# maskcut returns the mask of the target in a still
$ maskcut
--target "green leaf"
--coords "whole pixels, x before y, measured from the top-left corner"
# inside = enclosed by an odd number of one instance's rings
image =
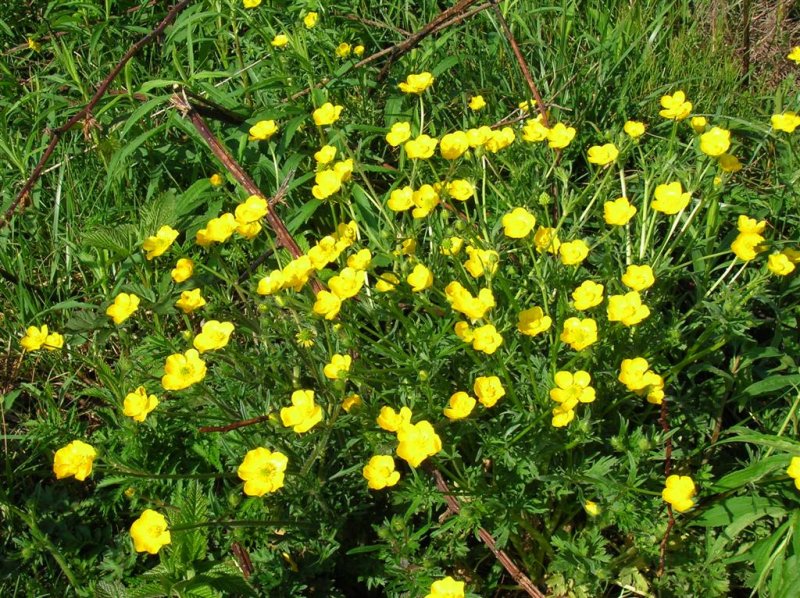
[[[788,387],[796,388],[800,387],[800,374],[773,376],[752,384],[743,390],[743,394],[750,397],[753,397],[778,391]]]

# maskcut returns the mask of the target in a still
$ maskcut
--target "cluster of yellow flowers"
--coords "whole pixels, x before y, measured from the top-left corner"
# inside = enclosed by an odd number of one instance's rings
[[[62,348],[64,343],[64,338],[60,333],[50,332],[47,325],[42,325],[41,327],[31,326],[27,328],[24,336],[20,339],[20,343],[24,350],[28,352],[36,351],[43,348],[52,351]]]
[[[767,250],[766,240],[763,234],[767,225],[766,221],[759,221],[744,215],[740,215],[737,224],[738,234],[731,246],[731,250],[738,259],[747,262],[754,260],[758,254]],[[787,276],[796,270],[796,263],[800,263],[800,247],[794,249],[785,247],[782,251],[772,253],[768,258],[767,267],[772,273],[779,276]]]

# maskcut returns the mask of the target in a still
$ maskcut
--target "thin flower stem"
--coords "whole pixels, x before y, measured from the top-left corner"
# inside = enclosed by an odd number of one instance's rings
[[[722,283],[733,268],[737,262],[735,257],[730,263],[728,267],[712,286],[706,293],[703,298],[709,297],[717,287]]]

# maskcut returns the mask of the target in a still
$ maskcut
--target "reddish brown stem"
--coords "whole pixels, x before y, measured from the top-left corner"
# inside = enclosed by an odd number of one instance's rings
[[[220,426],[204,426],[199,428],[198,431],[202,433],[219,432],[228,432],[236,429],[253,425],[269,420],[269,415],[264,415],[253,418],[247,420],[243,420]]]
[[[50,141],[39,161],[13,202],[0,218],[0,229],[7,225],[16,211],[22,204],[40,177],[44,168],[63,134],[70,130],[75,124],[88,117],[93,109],[104,95],[113,81],[129,61],[140,49],[154,40],[172,23],[177,16],[193,0],[182,0],[171,8],[165,17],[153,30],[138,41],[130,48],[102,82],[95,93],[86,105],[65,123],[59,127],[50,131],[51,137]]]

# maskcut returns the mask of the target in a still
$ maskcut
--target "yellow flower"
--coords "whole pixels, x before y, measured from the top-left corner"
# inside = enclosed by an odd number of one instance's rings
[[[352,359],[350,355],[344,354],[335,354],[331,357],[331,361],[325,365],[323,371],[326,378],[333,380],[342,379],[346,379],[352,364]]]
[[[316,173],[315,178],[315,184],[312,188],[312,195],[319,200],[324,200],[336,193],[341,189],[342,181],[341,177],[332,169],[326,169]]]
[[[411,411],[408,407],[402,407],[399,412],[388,406],[383,406],[380,411],[375,423],[382,429],[389,432],[397,432],[404,426],[410,424],[413,415]]]
[[[411,287],[412,292],[421,292],[432,286],[434,278],[430,270],[422,264],[417,264],[414,268],[411,274],[407,277],[406,281]]]
[[[794,481],[796,488],[800,491],[800,457],[794,456],[791,460],[790,464],[786,471],[787,475],[789,475]],[[800,47],[798,47],[799,52],[798,53],[800,56]]]
[[[562,149],[567,147],[573,139],[576,133],[575,128],[566,126],[562,123],[559,122],[552,127],[548,132],[548,147],[556,149]]]
[[[497,251],[491,250],[484,250],[468,245],[466,251],[469,257],[464,263],[464,267],[475,279],[486,273],[490,275],[495,273],[498,267],[499,259],[499,255]]]
[[[230,322],[220,322],[216,320],[211,320],[204,323],[200,334],[195,337],[192,345],[201,353],[222,348],[228,344],[230,336],[234,330],[234,325]]]
[[[470,396],[466,392],[460,391],[451,395],[448,406],[443,409],[444,414],[448,419],[453,420],[463,419],[470,415],[477,402],[476,399]]]
[[[702,116],[696,116],[691,119],[690,123],[695,133],[700,134],[704,133],[706,129],[707,125],[707,119]]]
[[[360,57],[364,54],[365,48],[364,46],[359,44],[360,45],[356,45],[353,49],[353,54],[358,57]]]
[[[384,455],[376,455],[371,458],[367,465],[363,467],[362,472],[363,477],[368,481],[368,488],[375,490],[380,490],[384,488],[394,486],[400,480],[400,474],[395,469],[395,463],[392,456]]]
[[[235,217],[237,222],[246,224],[254,222],[265,216],[268,212],[268,201],[259,195],[250,195],[243,203],[239,204],[235,210]]]
[[[343,250],[343,249],[351,246],[358,237],[358,225],[353,219],[348,223],[341,222],[337,226],[337,231],[333,235],[337,242],[337,247]]]
[[[134,294],[123,293],[118,294],[111,305],[107,308],[105,313],[112,319],[115,324],[120,324],[130,317],[138,309],[140,302],[139,297]]]
[[[285,34],[276,34],[271,43],[272,47],[280,48],[286,46],[289,42],[289,37]]]
[[[503,337],[497,331],[494,325],[487,324],[483,326],[472,329],[472,346],[474,350],[482,352],[489,355],[493,354],[503,342]]]
[[[481,289],[477,297],[475,297],[465,288],[459,282],[455,281],[447,285],[445,289],[446,299],[454,310],[464,314],[472,320],[482,319],[487,311],[496,305],[492,291],[487,288]]]
[[[396,255],[401,255],[410,256],[416,254],[416,240],[412,238],[402,240],[401,244],[399,254],[397,250],[393,253]]]
[[[504,127],[503,129],[493,130],[491,134],[484,144],[485,148],[492,153],[496,153],[512,144],[516,138],[514,131],[511,127]]]
[[[800,46],[794,46],[790,52],[787,56],[787,59],[796,63],[796,64],[800,64]]]
[[[350,44],[346,42],[341,42],[335,50],[335,55],[340,58],[347,58],[351,53],[352,49]]]
[[[431,137],[426,134],[423,134],[412,140],[407,141],[404,146],[406,154],[409,159],[427,159],[433,156],[434,151],[438,143],[437,139]]]
[[[621,279],[622,283],[635,291],[641,291],[649,288],[654,284],[655,280],[652,268],[648,265],[629,265]]]
[[[340,310],[342,301],[338,296],[328,291],[322,290],[317,293],[315,302],[313,308],[313,312],[318,315],[322,316],[327,320],[333,320],[338,314]]]
[[[788,133],[793,133],[800,124],[800,117],[795,112],[787,111],[787,112],[772,115],[771,122],[773,129]]]
[[[679,90],[672,95],[665,95],[660,98],[660,103],[663,109],[659,112],[660,116],[667,119],[682,120],[690,115],[692,108],[692,104],[687,101],[683,91]]]
[[[327,102],[312,113],[313,120],[317,126],[324,126],[331,125],[339,119],[343,108],[341,105],[334,105],[329,102]]]
[[[621,197],[615,200],[604,203],[604,220],[608,225],[622,226],[626,225],[637,212],[637,208],[631,204],[626,197]]]
[[[722,171],[730,173],[734,173],[738,172],[742,170],[742,165],[736,156],[726,153],[718,157],[718,162]]]
[[[626,326],[632,326],[638,324],[649,316],[650,312],[649,308],[641,303],[641,297],[637,291],[632,291],[624,295],[610,295],[607,310],[608,321],[619,322]]]
[[[615,161],[619,153],[619,151],[613,143],[608,143],[601,146],[593,146],[588,149],[588,162],[602,166],[610,164]]]
[[[278,130],[278,126],[274,120],[263,120],[259,121],[249,129],[249,141],[265,141],[271,138]]]
[[[508,237],[516,239],[520,239],[529,235],[536,223],[536,217],[523,207],[517,207],[509,213],[503,216],[502,220],[502,224],[504,228],[504,234]]]
[[[321,270],[328,264],[338,259],[341,251],[335,238],[331,235],[327,235],[321,239],[308,251],[307,255],[311,263],[312,269]]]
[[[342,407],[345,412],[349,413],[353,409],[359,407],[362,403],[361,397],[357,394],[352,394],[344,398],[342,403]]]
[[[654,210],[669,215],[674,215],[686,208],[689,203],[691,195],[689,192],[683,192],[682,184],[678,181],[665,184],[661,184],[656,187],[654,194],[655,198],[650,205]]]
[[[662,497],[664,501],[672,505],[677,511],[682,512],[689,510],[694,504],[692,498],[696,493],[696,488],[692,479],[688,476],[670,475],[666,481],[665,488],[662,492]]]
[[[303,433],[309,430],[322,420],[322,408],[314,403],[314,392],[310,390],[298,390],[293,392],[291,399],[292,406],[280,409],[280,417],[284,427],[293,427],[294,432],[299,433]]]
[[[155,236],[150,236],[143,242],[142,247],[147,253],[145,259],[151,260],[164,254],[178,236],[178,231],[167,225],[164,225],[159,228]]]
[[[399,212],[407,210],[414,206],[413,197],[414,189],[409,186],[404,186],[406,187],[396,189],[391,192],[387,205],[391,211]]]
[[[341,300],[355,297],[361,289],[364,283],[364,276],[363,272],[354,269],[350,267],[346,267],[341,270],[338,275],[331,277],[328,282],[329,289]]]
[[[318,22],[319,16],[317,12],[308,12],[303,19],[304,24],[307,29],[313,28]]]
[[[708,132],[704,133],[700,136],[700,148],[703,153],[712,157],[718,157],[725,153],[730,147],[730,131],[714,126]]]
[[[200,288],[182,292],[180,298],[175,305],[182,310],[186,315],[198,309],[206,304],[205,300],[201,295],[201,290]]]
[[[624,125],[623,129],[626,134],[633,139],[637,139],[642,136],[645,132],[646,127],[645,124],[639,121],[627,120]]]
[[[157,554],[162,547],[171,543],[171,536],[166,519],[162,514],[147,508],[131,526],[130,531],[136,552],[146,552],[153,555]],[[262,0],[255,0],[255,7]],[[254,0],[245,0],[246,8],[248,1],[253,2]]]
[[[238,225],[234,214],[230,213],[225,213],[220,216],[212,219],[207,223],[205,228],[198,230],[196,236],[196,240],[197,244],[203,247],[207,247],[214,242],[224,243],[235,231]]]
[[[765,250],[763,244],[765,240],[760,234],[747,232],[741,232],[731,244],[731,250],[737,257],[743,261],[751,261],[761,252]]]
[[[194,349],[189,349],[183,354],[178,353],[170,355],[167,359],[164,367],[165,373],[162,379],[162,385],[165,390],[182,390],[204,379],[207,371],[205,362],[200,359],[198,351]]]
[[[506,392],[498,376],[482,376],[475,379],[473,390],[479,401],[483,405],[488,408],[493,407],[499,399],[505,396]]]
[[[475,188],[470,182],[464,179],[456,179],[446,184],[446,189],[448,194],[452,199],[460,201],[466,201],[475,195]]]
[[[590,318],[582,319],[575,317],[571,317],[564,321],[563,330],[560,336],[561,341],[567,343],[574,351],[581,351],[596,342],[598,337],[597,332],[597,325],[595,320]]]
[[[258,7],[261,3],[262,0],[243,0],[244,8],[248,9]]]
[[[440,248],[440,252],[444,255],[453,256],[458,255],[463,247],[464,241],[461,237],[450,237],[442,240]]]
[[[396,286],[400,281],[398,277],[393,273],[387,272],[380,275],[375,285],[375,289],[379,292],[383,293],[393,291],[396,287]]]
[[[209,177],[209,181],[210,185],[216,187],[220,186],[224,183],[224,179],[223,176],[218,173],[216,173]]]
[[[370,267],[372,258],[371,252],[367,249],[363,249],[348,257],[347,262],[347,266],[355,270],[364,271]]]
[[[486,103],[484,99],[481,95],[477,95],[471,97],[469,101],[469,108],[474,111],[478,111],[485,107]]]
[[[175,267],[171,272],[172,279],[177,283],[181,283],[191,277],[194,271],[194,261],[188,258],[180,258],[177,262]]]
[[[464,598],[465,594],[464,588],[465,584],[464,582],[458,581],[448,575],[444,578],[436,581],[431,585],[430,592],[423,598]]]
[[[454,326],[454,331],[457,336],[461,340],[466,343],[472,343],[474,336],[473,331],[468,322],[462,321],[458,321]]]
[[[148,395],[144,386],[139,386],[135,391],[127,394],[124,400],[123,407],[123,414],[134,419],[137,422],[144,422],[148,414],[154,410],[158,406],[159,402],[158,398],[152,394]]]
[[[523,112],[530,112],[532,108],[536,107],[537,103],[536,100],[524,100],[518,103],[518,109]]]
[[[430,72],[423,72],[418,74],[409,74],[405,82],[401,82],[398,86],[402,92],[407,93],[421,94],[434,83],[434,78]]]
[[[20,339],[20,343],[24,350],[30,352],[43,348],[47,350],[55,350],[63,347],[64,339],[62,335],[58,333],[50,333],[46,324],[39,328],[33,326],[26,328],[26,334]]]
[[[556,233],[556,229],[547,227],[540,226],[534,236],[534,245],[539,253],[546,251],[554,255],[558,254],[561,243]]]
[[[789,256],[784,253],[774,253],[768,257],[768,269],[774,274],[780,276],[786,276],[792,273],[796,269],[795,265],[789,257]]]
[[[595,502],[587,500],[584,504],[584,508],[587,514],[591,516],[591,517],[595,517],[599,515],[601,511],[600,507]]]
[[[604,285],[587,280],[574,290],[572,294],[573,304],[576,310],[583,311],[599,305],[603,300]]]
[[[442,448],[441,440],[430,423],[424,419],[416,424],[405,424],[397,431],[398,446],[396,450],[398,456],[403,459],[412,467],[416,468],[428,457],[437,454]]]
[[[96,456],[96,451],[91,445],[79,440],[75,440],[56,451],[54,458],[53,469],[57,479],[61,479],[73,476],[79,481],[83,481],[91,474],[94,459]]]
[[[334,160],[337,150],[334,146],[328,145],[324,145],[319,151],[315,152],[314,157],[315,160],[318,164],[323,165],[327,164]]]
[[[426,184],[412,194],[412,200],[415,206],[412,211],[412,215],[416,220],[428,216],[431,212],[440,202],[440,198],[433,186]]]
[[[442,157],[448,160],[454,160],[460,157],[469,149],[469,145],[466,133],[463,131],[457,131],[445,135],[441,138],[440,145],[440,150]]]
[[[467,137],[470,147],[475,148],[482,146],[492,137],[493,131],[489,126],[484,125],[478,128],[474,128],[467,130]]]
[[[387,141],[392,147],[396,147],[408,140],[411,136],[411,127],[409,122],[398,122],[393,124],[389,132],[385,137]]]
[[[588,245],[582,240],[575,240],[563,243],[559,247],[559,254],[562,264],[567,265],[580,265],[588,255],[589,249]]]
[[[277,491],[284,486],[285,471],[288,464],[288,458],[282,453],[261,447],[247,451],[242,463],[238,466],[237,473],[238,477],[245,482],[243,489],[244,493],[249,496],[260,496]]]
[[[246,223],[237,221],[237,225],[236,232],[247,240],[251,240],[256,237],[262,229],[262,225],[258,222],[254,222]]]
[[[536,306],[519,313],[517,328],[523,334],[529,336],[535,336],[544,332],[550,329],[552,325],[552,318],[545,314],[541,307]]]
[[[650,370],[649,364],[646,359],[639,357],[631,359],[625,359],[621,362],[620,373],[617,379],[624,384],[628,390],[639,393],[647,389],[648,386],[657,385],[661,377]]]
[[[565,371],[560,371],[555,374],[554,381],[557,386],[549,391],[550,398],[560,404],[562,409],[573,409],[579,403],[589,403],[594,401],[596,397],[595,389],[590,386],[591,382],[591,378],[590,374],[582,370],[572,373]]]
[[[543,121],[542,115],[538,115],[536,118],[527,120],[525,125],[523,128],[523,140],[530,142],[541,142],[547,140],[550,130],[543,124],[542,119]]]
[[[41,50],[41,44],[34,39],[28,36],[27,41],[27,45],[29,49],[35,52],[40,52]]]

